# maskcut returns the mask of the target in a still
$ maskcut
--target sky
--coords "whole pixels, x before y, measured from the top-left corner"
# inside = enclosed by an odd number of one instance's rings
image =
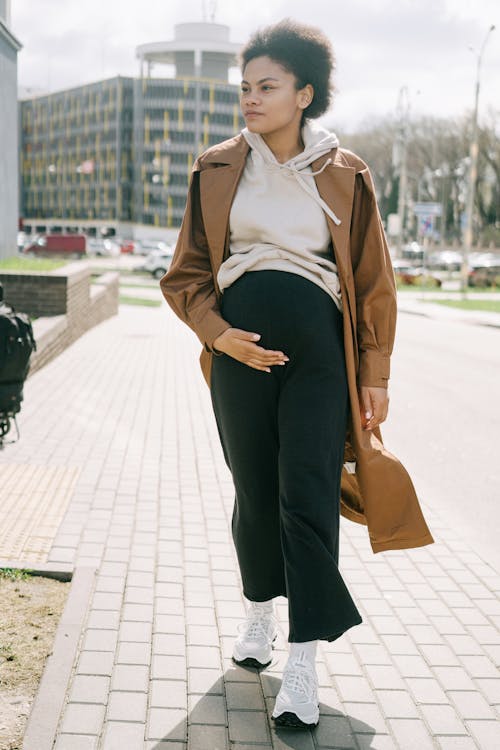
[[[34,93],[60,90],[117,75],[137,76],[140,71],[134,50],[138,44],[173,39],[175,23],[209,20],[215,6],[213,20],[230,26],[230,41],[244,43],[255,29],[289,17],[321,28],[331,40],[337,61],[334,79],[337,89],[332,108],[319,122],[351,132],[369,125],[374,119],[396,115],[401,89],[411,117],[427,114],[442,117],[459,117],[472,112],[478,55],[491,24],[497,27],[489,36],[482,58],[479,121],[493,108],[500,109],[500,2],[496,0],[320,0],[254,0],[250,2],[197,0],[42,0],[11,0],[11,30],[23,45],[19,58],[19,86]],[[239,84],[240,74],[236,68],[231,74],[231,82]]]

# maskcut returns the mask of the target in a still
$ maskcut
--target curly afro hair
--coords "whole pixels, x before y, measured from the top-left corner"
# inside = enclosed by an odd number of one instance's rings
[[[258,29],[250,38],[239,54],[239,63],[242,74],[248,62],[256,57],[267,56],[281,65],[296,77],[296,89],[298,90],[309,84],[313,85],[314,95],[311,104],[303,111],[301,125],[308,118],[317,118],[329,109],[335,89],[331,77],[335,67],[336,60],[330,41],[320,29],[286,18],[276,24]]]

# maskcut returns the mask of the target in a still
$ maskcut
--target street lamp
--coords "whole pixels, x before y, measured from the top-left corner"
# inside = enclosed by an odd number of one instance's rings
[[[491,25],[484,39],[479,54],[471,47],[468,48],[475,53],[477,57],[477,63],[475,93],[475,103],[473,116],[471,141],[470,148],[470,157],[469,182],[467,197],[466,214],[466,223],[464,235],[464,248],[462,265],[461,270],[461,281],[462,293],[466,296],[468,276],[468,257],[472,249],[473,229],[473,214],[475,191],[475,185],[477,177],[477,167],[478,145],[477,139],[478,119],[478,104],[480,84],[480,68],[484,49],[490,33],[495,29],[495,25]]]

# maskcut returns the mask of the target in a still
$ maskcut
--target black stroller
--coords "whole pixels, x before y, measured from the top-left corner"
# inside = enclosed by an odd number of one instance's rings
[[[4,447],[4,442],[15,442],[15,440],[4,441],[11,428],[11,420],[14,420],[18,440],[19,432],[15,415],[20,411],[23,398],[23,386],[28,374],[31,354],[36,348],[31,321],[26,313],[16,313],[14,309],[3,300],[3,288],[0,282],[0,450]]]

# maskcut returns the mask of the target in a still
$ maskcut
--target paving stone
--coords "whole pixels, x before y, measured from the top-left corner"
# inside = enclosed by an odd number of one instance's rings
[[[98,737],[70,734],[60,734],[56,744],[54,750],[97,750]]]
[[[147,700],[147,694],[139,692],[125,692],[111,691],[109,698],[109,703],[107,711],[107,719],[111,721],[131,721],[144,723],[146,718]]]
[[[100,676],[80,675],[76,674],[74,678],[71,687],[69,702],[75,702],[100,703],[106,706],[108,696],[110,681],[110,677]]]
[[[100,735],[104,719],[105,707],[101,705],[80,703],[68,703],[65,709],[61,728],[61,732],[66,733]]]
[[[445,690],[461,689],[464,690],[474,690],[476,687],[463,667],[455,667],[435,666],[433,670],[440,683]]]
[[[193,646],[189,645],[187,648],[187,658],[189,667],[214,668],[220,667],[220,648],[199,646]]]
[[[160,615],[156,614],[154,618],[153,628],[155,633],[178,634],[185,634],[185,626],[184,617],[181,615]]]
[[[440,684],[437,679],[419,678],[406,678],[405,681],[409,687],[412,694],[417,703],[425,702],[428,703],[441,703],[446,704],[448,701],[442,686]]]
[[[475,656],[461,655],[460,660],[463,665],[470,676],[474,678],[477,677],[494,678],[498,677],[498,669],[491,660],[491,659],[486,656]]]
[[[118,636],[119,641],[150,643],[152,638],[152,623],[147,623],[137,622],[121,621]]]
[[[223,696],[211,695],[198,695],[190,694],[188,699],[189,719],[189,724],[212,724],[225,726],[227,722],[225,703]]]
[[[103,739],[99,750],[123,750],[126,748],[136,748],[138,749],[143,747],[144,737],[144,725],[131,723],[110,721],[106,723]]]
[[[180,634],[155,634],[153,640],[153,654],[185,656],[186,650],[185,636]]]
[[[389,719],[390,726],[401,749],[408,750],[434,750],[434,744],[423,722],[419,719]]]
[[[499,725],[498,720],[492,721],[480,720],[482,721],[467,721],[466,724],[472,735],[477,742],[481,750],[498,750],[499,744]]]
[[[97,651],[106,651],[110,652],[115,650],[118,637],[118,631],[114,630],[88,629],[85,634],[82,650]]]
[[[420,649],[427,663],[431,666],[449,666],[451,667],[460,665],[458,658],[452,650],[446,645],[421,644]]]
[[[228,736],[228,732],[226,727],[211,725],[198,725],[194,724],[189,726],[189,750],[228,750],[229,746]],[[236,750],[240,750],[241,746],[234,746]],[[258,747],[262,748],[262,746],[254,746],[254,750]],[[170,743],[166,749],[170,750]]]
[[[374,736],[371,734],[362,734],[356,733],[355,737],[358,744],[359,750],[399,750],[395,744],[391,736],[386,734],[378,734]]]
[[[383,665],[366,665],[365,667],[369,680],[375,689],[382,689],[386,688],[399,689],[404,689],[405,685],[399,673],[393,666]]]
[[[344,711],[350,722],[353,733],[372,732],[385,734],[389,731],[385,720],[377,704],[375,703],[365,703],[345,702],[343,705]]]
[[[386,647],[390,654],[402,654],[407,655],[411,654],[418,655],[419,651],[416,645],[411,637],[407,635],[382,635],[382,639]]]
[[[189,645],[212,646],[219,647],[219,636],[217,628],[204,626],[192,625],[187,625],[187,642]]]
[[[476,678],[475,682],[477,686],[482,693],[491,704],[500,704],[500,679],[496,679]]]
[[[448,705],[437,705],[421,704],[420,709],[428,726],[433,734],[466,734],[466,730],[462,721],[452,706]]]
[[[370,703],[373,702],[373,693],[369,683],[365,677],[335,676],[334,680],[341,696],[342,700],[347,701],[365,701]]]
[[[357,750],[356,740],[348,719],[343,716],[324,716],[321,720],[317,728],[314,732],[315,742],[322,748],[337,748]]]
[[[185,657],[180,656],[174,656],[170,655],[166,656],[158,655],[154,655],[152,661],[151,675],[153,679],[185,679],[187,673]]]
[[[229,737],[231,742],[240,742],[265,743],[270,741],[267,716],[264,712],[248,711],[228,711],[229,727]]]
[[[470,736],[453,736],[451,737],[440,737],[436,738],[440,750],[478,750],[478,746]]]
[[[187,741],[187,712],[183,710],[166,708],[150,708],[146,733],[146,739],[180,740]]]
[[[118,630],[120,621],[120,613],[117,611],[91,610],[87,621],[87,627],[90,629],[107,629]]]
[[[81,651],[76,670],[78,674],[97,675],[110,676],[113,670],[114,656],[114,652],[90,651]]]
[[[431,616],[430,619],[433,625],[441,635],[448,634],[466,634],[466,631],[462,623],[456,617],[449,615],[444,616]]]
[[[388,689],[386,690],[376,690],[375,693],[382,707],[384,714],[387,718],[420,718],[414,701],[409,693],[405,690],[394,690]]]
[[[251,709],[261,711],[265,709],[262,693],[260,685],[252,683],[228,683],[226,686],[226,698],[228,710],[243,709]]]
[[[461,717],[465,719],[495,719],[496,717],[494,712],[481,693],[470,691],[448,691],[447,695],[454,703]]]
[[[391,665],[392,663],[391,658],[387,650],[383,645],[373,644],[355,644],[354,649],[357,654],[359,659],[362,664],[384,664]]]
[[[150,703],[151,707],[161,707],[176,708],[186,710],[188,706],[187,697],[187,682],[179,680],[152,680],[150,684]]]
[[[137,665],[116,665],[113,672],[111,683],[111,689],[116,691],[127,690],[143,692],[147,692],[149,679],[149,670],[147,666]]]
[[[196,669],[187,669],[188,679],[188,689],[189,693],[199,693],[224,694],[224,684],[222,674],[220,670],[212,669]]]
[[[394,664],[399,673],[403,677],[432,677],[433,675],[424,658],[420,656],[399,654],[395,654],[393,657]]]
[[[351,653],[335,653],[337,654],[326,653],[326,662],[329,674],[342,675],[363,676],[363,671],[357,658]]]
[[[101,592],[107,592],[122,593],[124,589],[125,585],[125,577],[114,577],[110,576],[98,575],[96,582],[96,591]]]
[[[116,662],[120,664],[142,664],[146,665],[150,664],[151,658],[151,645],[148,643],[143,643],[129,642],[121,641],[118,646]]]

